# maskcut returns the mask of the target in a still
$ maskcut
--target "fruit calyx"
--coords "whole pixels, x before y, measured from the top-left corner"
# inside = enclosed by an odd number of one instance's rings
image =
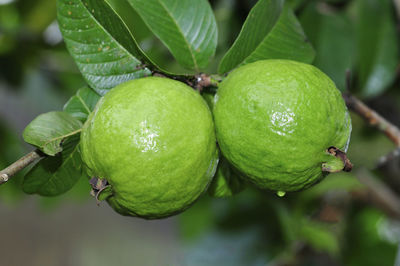
[[[322,164],[322,171],[327,172],[333,173],[342,171],[349,172],[351,171],[353,166],[349,159],[347,157],[346,153],[337,148],[333,146],[332,146],[327,149],[327,153],[330,155],[335,157],[336,159],[329,162],[326,162]]]
[[[89,182],[92,188],[91,192],[90,193],[96,200],[96,204],[99,205],[101,201],[105,200],[106,199],[111,196],[112,196],[112,191],[111,186],[106,179],[101,179],[96,177],[92,177]]]

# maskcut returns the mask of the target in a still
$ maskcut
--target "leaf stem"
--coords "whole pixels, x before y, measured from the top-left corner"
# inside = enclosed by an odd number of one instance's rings
[[[34,162],[38,159],[45,156],[43,153],[38,150],[35,150],[27,154],[9,166],[1,171],[0,172],[0,185],[7,182],[10,178],[23,169]]]

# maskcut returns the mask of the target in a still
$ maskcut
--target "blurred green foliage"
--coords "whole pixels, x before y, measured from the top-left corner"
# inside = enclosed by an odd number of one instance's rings
[[[179,216],[181,239],[185,246],[183,265],[264,265],[268,262],[272,265],[375,265],[393,265],[400,237],[394,233],[399,226],[391,218],[356,196],[359,191],[365,191],[365,187],[356,179],[357,169],[363,167],[371,169],[388,184],[400,184],[393,179],[399,176],[399,159],[390,163],[398,166],[375,170],[377,160],[395,147],[385,136],[366,125],[362,119],[353,115],[353,133],[348,154],[355,166],[354,172],[329,175],[325,180],[308,190],[288,194],[281,198],[270,192],[260,191],[249,185],[242,193],[226,199],[216,199],[205,195],[191,208]],[[66,49],[56,25],[55,0],[19,0],[0,5],[0,167],[4,168],[31,149],[23,144],[20,136],[24,126],[38,114],[46,111],[61,110],[64,104],[80,88],[86,85]],[[291,0],[290,3],[301,23],[308,39],[316,51],[316,57],[313,63],[329,75],[341,90],[346,90],[345,69],[351,69],[353,74],[351,90],[395,124],[400,125],[399,38],[399,14],[390,0]],[[236,38],[249,11],[256,1],[227,0],[211,0],[219,31],[216,54],[207,71],[215,74],[219,62]],[[130,15],[133,10],[127,3],[118,5],[119,0],[109,0],[130,29],[135,29],[135,36],[141,48],[163,67],[174,70],[180,68],[166,48],[151,33],[141,21]],[[54,210],[61,202],[75,200],[80,202],[88,199],[90,189],[86,177],[82,177],[74,188],[62,196],[53,198],[37,197],[43,207]],[[24,196],[21,189],[22,173],[0,188],[0,200],[15,206]],[[223,246],[226,252],[220,252]]]
[[[387,219],[383,213],[375,209],[367,208],[353,212],[349,220],[348,228],[346,230],[348,235],[345,252],[346,256],[346,265],[363,265],[367,266],[380,265],[393,265],[397,248],[395,244],[383,234],[385,230],[391,230],[388,228]]]
[[[20,140],[18,138],[15,132],[10,129],[6,127],[5,121],[1,120],[0,129],[0,145],[1,149],[0,158],[0,168],[2,169],[6,167],[14,161],[19,156],[23,155],[24,150],[21,146]],[[21,173],[14,178],[6,185],[0,187],[0,196],[2,201],[9,203],[14,203],[18,200],[23,196],[21,189],[21,185],[23,178],[23,174]]]

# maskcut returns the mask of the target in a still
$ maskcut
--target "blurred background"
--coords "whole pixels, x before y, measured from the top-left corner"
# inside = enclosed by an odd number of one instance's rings
[[[400,156],[394,152],[396,147],[385,135],[370,126],[356,115],[352,114],[353,130],[348,156],[355,166],[352,172],[329,175],[324,181],[308,190],[288,194],[282,198],[271,192],[260,191],[249,186],[239,194],[227,199],[218,199],[205,195],[186,212],[165,220],[151,221],[119,216],[104,203],[99,208],[89,194],[90,188],[87,180],[81,179],[73,189],[62,196],[51,198],[23,194],[21,187],[23,172],[0,188],[0,266],[27,265],[37,266],[58,265],[90,266],[113,265],[372,265],[394,265],[400,239]],[[56,22],[56,6],[54,0],[0,0],[0,170],[34,148],[23,142],[21,135],[25,126],[39,114],[54,110],[61,110],[66,101],[85,83],[65,47]],[[351,92],[394,124],[400,127],[400,73],[399,62],[400,0],[291,0],[291,4],[317,54],[314,64],[330,76],[341,90],[345,90],[345,70],[351,68],[353,78]],[[208,73],[214,73],[220,59],[234,41],[247,14],[256,1],[226,0],[211,0],[219,28],[219,47]],[[174,68],[176,63],[144,25],[135,34],[146,51],[161,64]],[[132,25],[140,23],[129,17],[130,9],[118,10]],[[388,160],[381,159],[391,153]]]

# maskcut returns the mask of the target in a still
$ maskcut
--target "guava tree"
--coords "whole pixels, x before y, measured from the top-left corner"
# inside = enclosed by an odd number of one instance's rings
[[[343,174],[334,179],[327,179],[311,190],[280,198],[270,191],[260,192],[270,194],[270,204],[284,207],[271,207],[284,233],[287,243],[293,244],[292,256],[296,257],[309,247],[336,256],[340,253],[339,239],[341,234],[324,225],[326,211],[334,210],[336,219],[344,219],[340,213],[341,207],[335,206],[335,199],[318,208],[318,215],[311,217],[307,214],[317,209],[314,201],[329,191],[340,189],[352,194],[355,199],[365,202],[371,201],[387,216],[400,219],[400,203],[395,192],[374,175],[389,175],[387,167],[398,155],[400,144],[400,129],[363,103],[359,98],[372,99],[381,95],[393,87],[398,89],[398,68],[399,62],[398,33],[395,27],[395,5],[399,5],[398,1],[361,0],[345,1],[265,0],[251,1],[245,4],[240,1],[172,0],[57,0],[57,22],[67,49],[88,86],[77,89],[75,94],[65,103],[64,108],[40,115],[28,124],[23,134],[24,141],[32,145],[35,149],[0,172],[0,184],[6,183],[21,170],[29,166],[24,176],[21,188],[25,193],[48,197],[61,195],[72,189],[79,180],[85,179],[90,182],[95,196],[105,185],[93,180],[82,162],[80,136],[83,126],[94,110],[98,101],[115,87],[128,81],[154,76],[172,79],[186,84],[199,93],[211,106],[219,86],[231,72],[241,66],[268,59],[286,59],[314,65],[326,73],[343,93],[343,97],[349,109],[365,119],[368,124],[383,132],[398,148],[380,158],[376,167],[362,163],[362,159],[355,159],[355,173],[349,176]],[[221,157],[217,174],[221,180],[211,186],[209,191],[213,196],[222,197],[232,196],[250,185],[239,177],[226,159]],[[334,150],[335,156],[341,157],[341,169],[350,170],[350,162],[342,151]],[[231,13],[221,13],[222,7],[233,5]],[[240,26],[236,32],[233,26],[236,22]],[[346,211],[352,199],[345,202]],[[298,250],[293,243],[302,243]],[[293,225],[294,221],[299,221],[299,225]],[[242,20],[243,12],[247,16]],[[282,263],[288,263],[285,257]]]

